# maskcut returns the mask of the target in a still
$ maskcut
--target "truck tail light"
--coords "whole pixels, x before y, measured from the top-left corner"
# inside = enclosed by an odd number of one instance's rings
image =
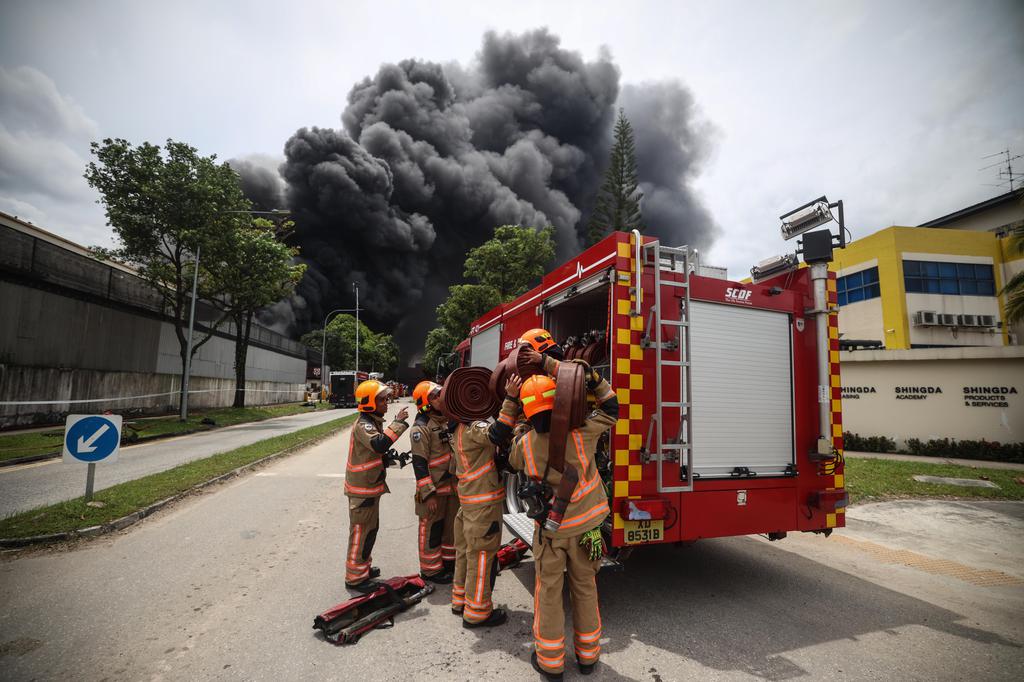
[[[816,508],[831,513],[844,508],[848,505],[848,495],[845,489],[829,490],[811,492],[808,499],[808,506]]]
[[[661,519],[666,518],[667,514],[668,501],[660,498],[654,498],[650,499],[629,499],[621,501],[620,510],[620,514],[624,520],[638,520]]]

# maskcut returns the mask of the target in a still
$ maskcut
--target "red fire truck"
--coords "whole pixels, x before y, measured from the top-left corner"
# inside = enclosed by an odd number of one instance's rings
[[[516,299],[492,310],[473,323],[469,339],[458,347],[458,364],[493,367],[515,347],[522,332],[538,326],[549,330],[570,357],[586,358],[610,381],[620,400],[620,416],[599,459],[613,513],[604,528],[612,553],[624,557],[636,545],[750,534],[782,539],[790,531],[828,533],[844,524],[846,497],[843,480],[841,411],[834,274],[818,269],[819,286],[827,284],[827,304],[816,306],[812,268],[793,269],[756,284],[725,280],[721,270],[699,266],[696,252],[685,247],[665,247],[655,238],[617,232],[546,275],[540,285]],[[529,542],[533,528],[515,497],[516,481],[508,480],[506,525]],[[818,325],[828,328],[818,336]]]

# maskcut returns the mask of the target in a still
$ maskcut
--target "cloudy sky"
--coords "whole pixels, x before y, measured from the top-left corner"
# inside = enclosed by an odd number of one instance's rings
[[[822,194],[845,200],[847,220],[856,238],[891,224],[914,225],[1000,193],[995,170],[980,172],[984,156],[1008,148],[1024,154],[1024,4],[1018,1],[836,2],[433,2],[429,3],[349,2],[89,2],[4,0],[0,9],[0,208],[85,244],[109,244],[109,231],[93,194],[81,178],[91,140],[113,135],[134,141],[180,139],[225,159],[257,155],[280,160],[285,141],[301,126],[340,127],[339,116],[352,85],[385,63],[413,56],[439,62],[472,63],[486,29],[519,32],[544,26],[589,61],[607,49],[620,69],[623,85],[676,79],[692,91],[711,148],[693,184],[720,230],[707,261],[727,266],[737,279],[756,261],[785,249],[777,230],[779,213]]]

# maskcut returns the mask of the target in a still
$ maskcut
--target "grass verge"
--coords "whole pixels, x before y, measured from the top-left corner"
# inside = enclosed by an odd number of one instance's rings
[[[98,491],[93,499],[103,502],[105,506],[97,508],[87,506],[83,497],[22,513],[0,520],[0,538],[20,538],[79,530],[108,523],[170,497],[243,466],[284,450],[297,447],[332,434],[353,422],[356,415],[350,415],[326,423],[309,427],[178,466],[174,468]]]
[[[278,405],[240,408],[225,408],[192,412],[186,422],[179,421],[176,416],[126,420],[123,431],[123,441],[126,445],[138,440],[175,435],[183,435],[215,428],[331,408],[328,403],[319,403],[317,408],[307,407],[302,403],[287,403]],[[0,461],[34,455],[61,451],[64,432],[62,426],[52,430],[0,435]],[[203,424],[204,419],[212,420],[215,424]]]
[[[1024,484],[1016,483],[1017,479],[1024,479],[1024,472],[945,464],[937,464],[862,458],[846,458],[845,463],[845,484],[852,503],[862,503],[882,499],[920,497],[1007,500],[1024,500]],[[913,479],[914,474],[969,479],[984,479],[996,484],[999,488],[967,487],[919,482]]]

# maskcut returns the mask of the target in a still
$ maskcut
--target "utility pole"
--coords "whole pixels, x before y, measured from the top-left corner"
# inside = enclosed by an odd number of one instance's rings
[[[359,290],[358,283],[354,281],[353,285],[355,292],[356,333],[355,336],[355,371],[358,375],[359,367],[359,350],[360,346],[359,333],[360,329],[359,312]]]
[[[185,422],[188,416],[188,397],[192,355],[196,299],[200,257],[200,251],[201,247],[197,245],[195,256],[193,285],[192,287],[187,348],[185,363],[185,370],[181,390],[182,391],[180,403],[180,421]]]

